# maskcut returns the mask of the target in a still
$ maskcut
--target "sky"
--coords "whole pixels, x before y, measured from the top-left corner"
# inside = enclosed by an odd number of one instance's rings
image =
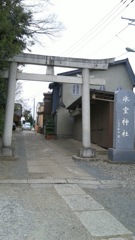
[[[109,58],[113,57],[117,60],[128,58],[135,73],[135,53],[130,53],[125,50],[126,47],[131,47],[129,48],[135,49],[135,26],[127,24],[131,21],[122,19],[121,17],[125,17],[133,19],[135,18],[135,0],[78,0],[52,0],[52,3],[48,9],[48,11],[53,12],[57,15],[59,20],[62,22],[66,29],[60,35],[60,37],[52,40],[45,36],[40,36],[39,40],[43,44],[36,43],[31,49],[31,54],[38,54],[54,56],[70,57],[94,59]],[[43,92],[49,92],[48,83],[35,82],[23,81],[23,97],[29,99],[28,101],[32,106],[35,101],[35,106],[38,102],[43,100]],[[45,67],[26,66],[23,71],[27,72],[40,73],[45,73]],[[55,75],[59,72],[65,71],[65,69],[55,69]],[[41,16],[44,12],[40,12]]]

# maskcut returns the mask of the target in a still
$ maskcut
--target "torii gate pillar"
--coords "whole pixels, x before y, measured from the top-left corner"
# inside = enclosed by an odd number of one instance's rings
[[[87,69],[82,69],[82,142],[83,146],[80,150],[79,155],[79,157],[86,158],[92,158],[96,156],[96,152],[94,148],[93,150],[91,147],[91,141],[90,118],[90,92],[89,88],[90,76],[90,70],[86,68]]]
[[[12,130],[13,118],[14,108],[15,94],[16,82],[17,64],[16,62],[12,62],[10,65],[9,73],[8,84],[7,100],[6,105],[5,119],[4,128],[3,136],[2,141],[2,155],[5,156],[12,156],[12,150],[11,146],[12,138]]]
[[[103,59],[97,60],[87,59],[67,58],[63,57],[51,56],[36,55],[32,54],[21,53],[16,56],[12,59],[8,60],[11,62],[9,73],[8,84],[8,89],[6,109],[4,129],[3,137],[2,142],[2,155],[12,156],[12,150],[11,146],[12,140],[12,129],[14,106],[16,81],[16,79],[36,81],[58,82],[67,83],[75,83],[82,84],[82,126],[83,124],[82,131],[83,138],[82,147],[79,153],[79,157],[82,157],[84,159],[89,158],[94,158],[96,151],[91,148],[90,127],[90,93],[89,89],[90,79],[90,74],[89,69],[100,69],[105,70],[108,68],[108,64],[114,62],[114,58],[108,59]],[[47,75],[38,74],[18,73],[17,70],[17,64],[27,64],[47,66],[48,70]],[[82,79],[78,77],[73,77],[73,78],[66,76],[65,77],[61,76],[57,76],[53,75],[53,67],[60,67],[77,68],[82,69]],[[95,82],[94,85],[100,85]]]

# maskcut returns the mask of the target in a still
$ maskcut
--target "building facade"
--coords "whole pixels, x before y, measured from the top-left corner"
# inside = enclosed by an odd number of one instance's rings
[[[109,64],[107,71],[91,69],[90,74],[91,78],[95,78],[105,79],[106,85],[104,86],[90,85],[90,103],[85,104],[90,104],[91,114],[90,112],[91,126],[91,141],[103,147],[107,148],[112,147],[113,133],[113,109],[114,93],[120,89],[133,90],[135,83],[135,77],[132,69],[127,58],[123,60],[113,62],[115,63]],[[56,128],[56,132],[57,136],[66,136],[73,137],[74,139],[82,141],[82,104],[81,99],[82,93],[82,89],[81,85],[77,84],[64,84],[54,83],[49,86],[52,90],[53,100],[53,113],[55,120]],[[78,76],[82,74],[80,70],[76,70],[67,72],[65,72],[58,75],[69,76]]]

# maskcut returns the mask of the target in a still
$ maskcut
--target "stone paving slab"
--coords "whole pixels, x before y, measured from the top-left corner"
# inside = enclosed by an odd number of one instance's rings
[[[61,196],[68,195],[72,195],[76,194],[80,195],[81,194],[85,194],[85,193],[77,184],[71,185],[73,184],[67,184],[65,185],[54,185],[54,186],[57,191]]]
[[[121,235],[125,235],[132,234],[129,230],[124,227],[121,223],[108,212],[106,210],[103,210],[99,211],[76,212],[77,217],[79,218],[82,223],[91,234],[92,236],[97,237],[116,236]]]
[[[32,184],[30,183],[35,184],[65,184],[67,183],[66,179],[48,178],[43,179],[43,178],[41,179],[0,179],[0,184]]]
[[[104,207],[98,203],[91,197],[89,195],[85,194],[86,195],[80,195],[78,198],[78,195],[62,196],[65,200],[66,202],[73,211],[83,211],[88,210],[86,211],[91,210],[99,210],[104,209]]]
[[[54,169],[54,172],[50,173],[49,173],[52,178],[63,178],[61,179],[65,178],[66,179],[71,177],[72,179],[74,175],[75,174],[65,171],[58,171],[60,170],[56,171]]]
[[[108,237],[115,236],[113,237],[120,236],[127,236],[131,237],[133,235],[131,231],[130,231],[119,222],[114,216],[104,209],[104,207],[94,200],[91,196],[86,194],[77,184],[67,184],[65,185],[54,185],[55,188],[59,194],[66,202],[73,212],[74,212],[81,222],[90,233],[93,237]]]
[[[28,172],[31,173],[49,173],[54,171],[54,166],[46,166],[48,167],[41,165],[35,165],[37,166],[33,165],[28,165]],[[55,167],[56,171],[58,167],[56,165]]]
[[[28,182],[28,180],[26,179],[0,179],[0,184],[11,184],[9,183],[14,184],[27,184]]]
[[[67,179],[67,182],[71,184],[76,184],[74,183],[80,184],[84,184],[97,185],[101,185],[101,183],[100,182],[95,180],[96,181],[92,180],[91,181],[88,177],[88,179]]]
[[[121,187],[125,187],[127,184],[125,186],[125,183],[119,181],[117,185],[117,182],[112,180],[109,180],[107,185],[107,181],[95,181],[87,179],[82,179],[78,178],[72,179],[71,177],[71,179],[63,177],[57,178],[59,177],[54,177],[50,176],[50,177],[35,178],[19,179],[0,179],[0,184],[3,183],[45,183],[43,184],[48,183],[53,184],[57,183],[60,184],[60,183],[72,185],[78,184],[81,188],[85,188],[86,187],[90,189],[111,188]],[[55,173],[50,173],[53,175],[54,174],[59,175]]]
[[[47,179],[28,179],[28,183],[32,183],[35,184],[33,183],[38,184],[38,183],[41,184],[39,183],[46,184],[48,183],[53,184],[66,184],[67,183],[66,179],[61,179],[47,178],[49,179],[45,178]]]
[[[35,166],[39,165],[42,166],[40,165],[45,166],[52,166],[56,165],[57,167],[57,164],[53,163],[52,162],[45,159],[41,159],[40,161],[39,158],[36,162],[36,160],[32,161],[34,160],[28,160],[27,163],[28,166]]]
[[[78,183],[78,185],[82,188],[86,188],[87,186],[87,189],[97,189],[101,188],[101,185],[90,184]]]

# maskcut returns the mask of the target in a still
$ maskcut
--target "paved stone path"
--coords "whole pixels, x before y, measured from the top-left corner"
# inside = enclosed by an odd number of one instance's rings
[[[100,204],[78,186],[78,184],[54,184],[27,183],[23,184],[0,184],[0,190],[1,194],[0,203],[0,211],[1,215],[0,226],[0,240],[18,240],[16,239],[41,240],[65,239],[82,240],[93,239],[97,240],[101,239],[118,240],[135,240],[133,234]]]
[[[125,180],[104,180],[98,179],[79,167],[79,165],[74,162],[71,157],[77,150],[78,146],[77,142],[71,143],[73,142],[63,141],[63,145],[55,144],[55,141],[44,141],[42,137],[33,133],[23,132],[22,135],[15,135],[15,139],[18,150],[16,149],[19,159],[16,163],[16,165],[9,162],[9,171],[4,174],[4,168],[2,164],[5,164],[5,161],[0,163],[3,168],[3,171],[0,176],[0,190],[1,194],[0,203],[0,212],[1,216],[0,221],[0,240],[21,240],[25,239],[30,240],[65,240],[69,239],[76,240],[95,240],[135,240],[134,234],[100,203],[91,196],[91,192],[86,193],[85,189],[90,190],[114,189],[121,188],[125,189],[129,186],[131,179],[129,178]],[[19,141],[16,139],[20,140],[22,145],[20,148]],[[13,166],[17,169],[12,172]],[[26,141],[22,141],[23,137]],[[135,180],[133,177],[131,181]]]
[[[74,212],[81,222],[90,233],[93,237],[116,237],[120,235],[127,235],[128,237],[132,237],[132,233],[125,228],[122,224],[107,211],[106,211],[102,205],[101,205],[91,197],[84,192],[78,185],[74,184],[75,185],[68,184],[66,185],[55,185],[55,188],[63,199],[64,199],[71,209]]]

